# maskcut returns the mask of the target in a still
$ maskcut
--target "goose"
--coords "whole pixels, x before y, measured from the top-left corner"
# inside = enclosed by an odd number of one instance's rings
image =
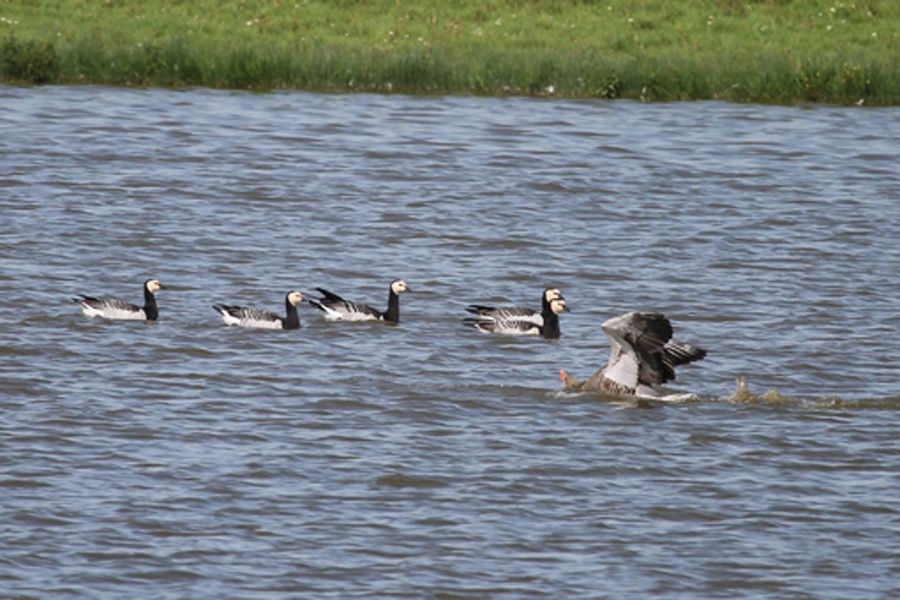
[[[514,306],[500,307],[496,307],[474,304],[467,306],[466,310],[471,313],[477,315],[479,320],[489,319],[498,320],[532,321],[540,325],[543,321],[543,316],[549,312],[549,303],[554,299],[563,298],[560,290],[556,288],[548,288],[543,291],[541,304],[542,308],[540,311],[525,307]]]
[[[214,304],[213,308],[220,313],[225,324],[229,326],[233,325],[246,328],[265,329],[283,329],[288,330],[300,328],[300,323],[297,305],[305,299],[300,291],[291,291],[286,294],[285,299],[286,316],[282,317],[274,313],[265,310],[232,305]]]
[[[547,288],[543,291],[541,302],[542,307],[540,312],[530,308],[516,306],[496,307],[475,304],[467,306],[466,310],[478,317],[465,319],[464,323],[473,325],[482,332],[492,332],[515,335],[541,335],[549,339],[560,337],[558,313],[569,311],[561,292],[558,288]],[[562,304],[553,309],[551,303],[555,300],[562,300]],[[496,326],[492,327],[488,325],[489,320],[495,322]],[[529,327],[529,322],[538,327]]]
[[[569,312],[565,298],[559,297],[549,301],[547,309],[540,314],[531,315],[513,316],[506,318],[470,318],[464,319],[464,323],[472,325],[481,332],[514,335],[522,335],[541,336],[548,339],[556,339],[561,335],[558,315],[563,312]]]
[[[398,323],[400,318],[399,307],[399,294],[412,291],[404,280],[393,280],[389,287],[388,308],[383,312],[365,304],[349,301],[323,288],[316,288],[324,297],[317,299],[308,299],[309,303],[324,312],[324,319],[331,321],[359,321],[378,320],[393,323]]]
[[[84,315],[91,317],[97,316],[112,320],[140,320],[153,321],[157,320],[159,313],[154,294],[157,290],[166,289],[157,279],[148,279],[143,283],[144,301],[143,307],[118,299],[106,297],[94,297],[81,294],[79,298],[72,298],[73,302],[79,304]]]
[[[707,351],[693,345],[672,340],[673,330],[670,320],[662,314],[634,311],[605,321],[601,327],[610,340],[611,352],[607,364],[594,373],[587,381],[581,382],[563,370],[559,372],[565,389],[572,390],[595,391],[615,394],[657,397],[659,393],[652,387],[675,379],[675,367],[705,358]]]

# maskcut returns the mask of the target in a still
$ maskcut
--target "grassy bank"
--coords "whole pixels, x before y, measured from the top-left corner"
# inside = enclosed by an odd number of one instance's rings
[[[0,0],[0,80],[10,83],[100,83],[121,85],[202,86],[261,89],[285,88],[337,91],[384,91],[420,93],[557,95],[567,97],[623,97],[653,100],[721,98],[726,100],[788,103],[803,101],[900,105],[900,3],[895,0],[820,1],[808,0],[651,0],[562,1],[522,0],[339,1],[287,0],[217,2],[213,0]]]

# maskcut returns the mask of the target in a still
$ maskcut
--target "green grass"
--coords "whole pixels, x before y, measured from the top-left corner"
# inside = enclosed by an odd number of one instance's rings
[[[900,3],[896,0],[821,1],[807,0],[669,0],[545,1],[539,0],[323,1],[287,0],[218,2],[211,0],[0,0],[0,81],[12,83],[95,83],[149,86],[203,86],[258,89],[282,88],[337,91],[386,91],[429,94],[548,95],[567,97],[625,97],[649,100],[704,99],[788,103],[803,101],[900,105]]]

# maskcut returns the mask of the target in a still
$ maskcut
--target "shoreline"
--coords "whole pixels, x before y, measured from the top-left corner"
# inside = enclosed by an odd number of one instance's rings
[[[682,0],[656,7],[634,0],[597,3],[500,2],[487,8],[467,0],[449,7],[439,3],[406,6],[399,2],[228,3],[220,9],[210,0],[174,5],[158,0],[97,4],[63,0],[56,3],[14,1],[0,8],[0,82],[10,84],[95,84],[142,87],[277,90],[347,93],[365,92],[421,95],[510,96],[659,101],[705,100],[786,105],[805,103],[878,106],[900,106],[900,3],[871,1],[822,8],[822,2],[795,0],[792,4]]]

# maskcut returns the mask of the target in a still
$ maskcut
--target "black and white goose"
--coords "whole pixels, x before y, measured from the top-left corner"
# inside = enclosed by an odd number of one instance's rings
[[[540,311],[525,307],[512,306],[500,307],[473,304],[466,307],[467,311],[478,316],[465,319],[464,323],[471,325],[484,332],[497,333],[513,335],[540,335],[547,338],[557,338],[561,335],[558,313],[569,311],[565,299],[558,288],[548,288],[543,291]]]
[[[547,309],[533,319],[512,317],[507,319],[499,318],[470,318],[464,319],[464,323],[472,325],[481,332],[514,335],[522,335],[541,336],[548,339],[555,339],[560,337],[561,333],[558,314],[569,311],[565,299],[561,297],[549,301]]]
[[[298,306],[305,298],[300,291],[291,291],[286,294],[285,299],[286,316],[280,316],[276,314],[262,309],[242,307],[234,305],[214,304],[213,308],[220,313],[226,325],[258,329],[282,329],[287,330],[298,329],[300,325]]]
[[[399,303],[399,294],[411,291],[406,282],[402,280],[393,280],[389,287],[388,306],[386,310],[382,312],[368,305],[349,301],[323,288],[315,288],[322,294],[322,298],[308,300],[310,304],[318,308],[324,312],[324,319],[332,321],[360,321],[379,320],[398,324],[400,318]]]
[[[526,320],[533,321],[537,323],[541,322],[543,314],[547,312],[549,308],[549,302],[554,299],[563,298],[561,291],[557,288],[547,288],[542,292],[541,311],[525,307],[513,306],[497,307],[474,304],[466,306],[467,311],[474,314],[483,319],[508,320]]]
[[[601,327],[610,339],[611,351],[607,364],[582,383],[562,369],[560,376],[566,389],[603,392],[614,394],[649,396],[659,396],[653,387],[675,379],[675,367],[705,358],[707,353],[704,349],[685,343],[672,340],[673,330],[670,320],[660,313],[631,312],[608,320]]]
[[[144,282],[143,288],[144,296],[144,305],[140,306],[118,299],[107,297],[94,297],[81,294],[79,298],[71,298],[74,302],[79,304],[83,313],[89,317],[97,316],[112,320],[140,320],[153,321],[157,320],[159,313],[154,293],[165,287],[156,279],[149,279]]]

